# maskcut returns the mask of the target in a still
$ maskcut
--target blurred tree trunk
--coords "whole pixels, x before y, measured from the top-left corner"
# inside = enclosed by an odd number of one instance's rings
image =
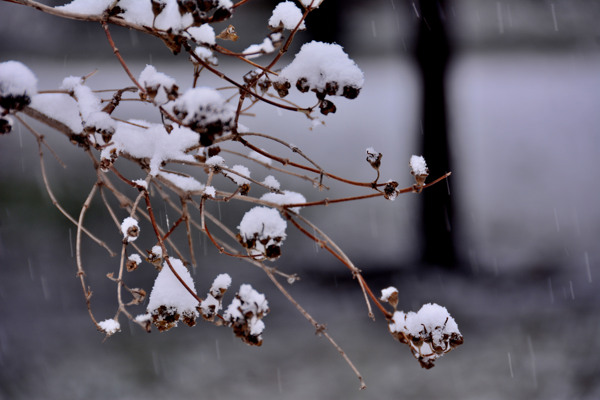
[[[446,19],[446,0],[419,0],[420,16],[416,48],[416,56],[421,74],[422,84],[421,129],[422,153],[428,164],[431,179],[436,178],[451,170],[451,155],[448,134],[445,85],[445,78],[451,52],[450,44],[445,25]],[[457,264],[453,230],[453,206],[451,197],[446,184],[442,183],[425,190],[422,194],[421,220],[422,238],[422,261],[427,264],[449,268],[456,268]]]

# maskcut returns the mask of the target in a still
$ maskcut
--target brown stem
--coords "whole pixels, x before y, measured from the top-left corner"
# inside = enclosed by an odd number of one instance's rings
[[[184,287],[198,302],[203,301],[197,295],[186,283],[180,276],[173,267],[167,254],[166,247],[164,243],[163,239],[158,227],[151,204],[150,198],[148,192],[144,191],[143,193],[145,198],[147,211],[157,239],[164,255],[164,258],[169,268],[173,274]]]
[[[101,23],[113,52],[119,61],[132,82],[138,87],[140,91],[145,97],[146,91],[139,83],[133,75],[129,69],[127,65],[121,55],[113,40],[108,27],[108,25],[104,19]]]

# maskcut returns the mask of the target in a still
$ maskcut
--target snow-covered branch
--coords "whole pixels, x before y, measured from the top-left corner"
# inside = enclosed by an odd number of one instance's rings
[[[203,298],[189,271],[197,265],[193,238],[203,234],[224,256],[238,257],[258,267],[299,311],[342,355],[364,386],[362,375],[335,341],[286,289],[278,279],[282,277],[291,285],[299,278],[269,265],[294,250],[293,244],[285,244],[289,229],[298,229],[305,237],[335,256],[358,282],[370,317],[377,310],[386,318],[392,336],[408,345],[423,367],[432,367],[434,360],[463,342],[454,320],[442,306],[426,305],[417,313],[397,312],[397,290],[387,289],[377,298],[360,271],[343,251],[318,225],[301,215],[303,208],[355,201],[390,201],[405,193],[417,193],[448,177],[449,173],[428,183],[428,168],[422,156],[412,156],[405,174],[412,173],[416,183],[402,189],[396,180],[379,181],[383,154],[367,147],[365,168],[375,168],[374,180],[363,182],[325,170],[310,155],[310,149],[300,149],[278,137],[278,132],[253,132],[238,120],[260,103],[291,113],[298,112],[316,122],[336,112],[335,100],[358,98],[365,82],[362,70],[339,45],[314,41],[304,44],[289,64],[279,65],[297,31],[306,29],[305,18],[322,3],[317,0],[285,1],[278,4],[264,22],[269,31],[261,43],[251,44],[240,54],[226,48],[230,40],[243,40],[232,25],[217,35],[212,24],[228,20],[239,6],[251,6],[252,2],[223,0],[76,0],[54,8],[32,0],[2,0],[35,9],[51,16],[98,23],[130,83],[127,87],[92,90],[93,75],[65,77],[57,90],[38,92],[36,75],[20,61],[0,62],[0,134],[10,134],[16,119],[37,138],[44,183],[53,204],[77,227],[76,266],[92,323],[107,336],[118,333],[123,318],[150,330],[167,331],[182,322],[192,327],[200,319],[230,327],[235,335],[249,345],[262,345],[269,305],[265,295],[244,282],[232,297],[227,292],[233,281],[229,274],[218,274]],[[27,123],[27,117],[64,135],[74,146],[72,150],[85,152],[96,175],[77,217],[71,216],[52,194],[43,159],[44,136]],[[106,272],[110,282],[117,285],[117,309],[113,318],[96,319],[91,306],[92,291],[86,279],[82,237],[86,235],[115,256],[110,244],[97,238],[85,224],[85,216],[99,194],[121,250],[118,262],[110,262],[119,272]],[[184,88],[166,72],[148,64],[139,74],[134,74],[110,33],[110,25],[126,27],[159,38],[174,53],[186,52],[194,70],[193,85]],[[228,226],[210,213],[207,205],[212,202],[228,207],[242,207],[246,211],[237,226]],[[327,180],[362,189],[359,195],[323,197],[321,190],[328,189]],[[251,69],[240,77],[227,75],[218,65],[219,57],[228,57]],[[280,176],[311,181],[317,190],[301,194],[282,185]],[[155,274],[153,288],[130,288],[126,283],[134,273]],[[156,123],[132,113],[124,104],[141,102],[153,111]],[[170,207],[178,216],[161,227],[153,210],[158,207]],[[210,72],[221,79],[226,88],[206,86],[204,76]],[[305,105],[297,105],[285,98],[291,90],[297,90]],[[271,142],[277,151],[263,149],[257,145],[258,138]],[[127,119],[117,118],[116,110],[128,115]]]

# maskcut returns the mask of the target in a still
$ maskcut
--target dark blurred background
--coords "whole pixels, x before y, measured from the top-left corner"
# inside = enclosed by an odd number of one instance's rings
[[[400,308],[409,311],[430,300],[445,305],[458,322],[466,343],[440,360],[434,370],[422,371],[406,349],[390,338],[382,318],[370,323],[358,287],[346,269],[314,244],[291,232],[277,266],[287,272],[298,272],[302,279],[289,289],[332,334],[365,375],[368,391],[357,392],[358,382],[340,357],[257,271],[218,254],[204,242],[198,242],[199,266],[194,275],[199,293],[207,289],[214,274],[226,271],[234,277],[233,287],[248,281],[267,295],[271,303],[263,349],[247,348],[225,329],[204,325],[148,335],[122,321],[124,332],[104,342],[88,320],[73,258],[74,228],[52,206],[40,178],[37,144],[22,126],[0,140],[0,398],[13,399],[130,399],[163,397],[322,399],[342,398],[521,399],[597,399],[600,395],[600,299],[599,292],[600,184],[597,159],[600,153],[600,7],[599,1],[482,1],[472,0],[418,1],[380,0],[367,2],[326,0],[307,20],[308,31],[301,33],[283,66],[302,43],[311,39],[340,43],[365,73],[365,86],[357,100],[337,100],[338,112],[325,118],[326,125],[311,130],[307,118],[259,107],[256,117],[241,121],[253,130],[278,135],[297,145],[332,172],[360,180],[373,180],[373,172],[364,160],[364,149],[371,146],[383,153],[382,179],[396,179],[403,187],[412,184],[407,165],[411,154],[425,154],[433,177],[452,170],[451,178],[419,195],[401,196],[393,202],[367,201],[302,211],[316,222],[350,255],[375,290],[394,284],[401,290]],[[38,77],[40,90],[59,87],[63,77],[98,71],[89,82],[94,89],[128,85],[99,25],[65,20],[0,1],[0,59],[25,62]],[[88,160],[57,133],[45,129],[46,138],[69,166],[65,170],[45,154],[51,183],[61,203],[75,214],[94,181],[94,171],[86,171]],[[117,45],[137,76],[147,62],[175,78],[183,89],[191,84],[190,64],[148,36],[116,27],[112,29]],[[94,312],[109,319],[115,309],[114,286],[104,276],[117,270],[116,262],[91,243],[86,243],[86,269],[94,290]],[[231,20],[241,38],[231,48],[241,50],[264,39],[273,2],[249,1]],[[88,225],[117,247],[119,239],[98,202],[88,215]],[[314,201],[327,195],[299,182],[281,180],[284,185]],[[130,280],[150,290],[154,272],[148,267]],[[221,57],[221,67],[239,79],[248,69]],[[222,219],[235,228],[238,220],[227,213],[222,207]],[[131,117],[152,119],[145,109],[134,109]],[[203,73],[200,84],[219,85],[215,78]],[[346,188],[333,186],[339,195],[356,193]],[[167,210],[159,210],[162,219],[173,218]],[[302,104],[307,98],[291,97]]]

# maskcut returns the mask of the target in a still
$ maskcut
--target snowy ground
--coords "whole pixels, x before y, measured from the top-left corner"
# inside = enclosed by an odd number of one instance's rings
[[[124,326],[124,332],[104,342],[86,318],[70,247],[73,230],[52,210],[40,188],[36,144],[23,129],[0,139],[0,399],[87,399],[196,398],[369,399],[397,398],[414,399],[595,399],[600,397],[600,343],[599,248],[600,226],[598,170],[600,113],[600,56],[570,53],[532,54],[467,55],[457,59],[452,75],[450,101],[457,162],[450,188],[460,204],[462,220],[459,245],[466,272],[459,276],[415,269],[416,198],[400,198],[393,202],[368,202],[312,211],[307,215],[317,220],[356,261],[376,289],[394,283],[401,291],[401,308],[416,310],[422,303],[433,301],[445,305],[457,320],[466,344],[439,360],[434,370],[422,371],[407,349],[391,339],[381,318],[370,323],[355,282],[350,281],[345,270],[309,243],[286,243],[284,250],[294,248],[279,262],[288,270],[302,270],[304,280],[291,287],[295,295],[345,349],[365,377],[369,389],[359,393],[357,380],[341,358],[277,292],[258,278],[271,303],[263,348],[248,348],[223,329],[205,325],[149,335]],[[243,122],[265,132],[284,130],[288,139],[307,150],[327,168],[367,180],[373,172],[364,161],[364,149],[370,145],[384,153],[383,176],[411,183],[406,166],[410,154],[418,151],[413,135],[418,129],[415,71],[403,60],[356,60],[366,73],[365,89],[357,100],[340,102],[337,113],[327,120],[327,126],[310,132],[306,119],[250,120]],[[32,63],[44,88],[56,87],[65,75],[87,74],[98,65]],[[84,198],[73,189],[91,184],[72,170],[50,169],[59,193],[68,193],[76,207]],[[90,278],[99,280],[112,270],[99,250],[92,250],[88,257]],[[246,278],[251,275],[233,262],[207,258],[216,268],[230,268]],[[113,67],[99,67],[98,80],[123,74]],[[112,286],[98,286],[95,297],[113,300]],[[97,311],[110,316],[112,304],[97,303]],[[165,70],[183,81],[184,73],[165,64]],[[59,174],[66,174],[68,181],[60,184]],[[24,182],[14,183],[16,173]],[[309,199],[319,195],[307,190]]]

